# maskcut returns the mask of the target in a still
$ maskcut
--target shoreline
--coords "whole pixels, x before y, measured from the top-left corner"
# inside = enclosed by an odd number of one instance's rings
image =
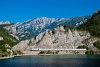
[[[0,60],[5,59],[7,59],[15,57],[16,56],[8,56],[6,57],[0,57]]]
[[[66,53],[65,51],[61,51],[57,54],[39,54],[40,51],[21,51],[25,54],[22,54],[15,55],[4,57],[0,57],[0,61],[2,59],[6,59],[15,57],[22,56],[45,56],[58,55],[64,55],[71,54],[75,54],[73,53],[69,53],[71,52]],[[77,53],[80,54],[86,54],[84,53]]]
[[[60,55],[69,55],[67,54],[39,54],[35,55],[29,54],[26,54],[22,55],[16,55],[4,57],[0,57],[0,60],[12,58],[20,56],[47,56]],[[85,54],[84,53],[84,55],[85,55]]]

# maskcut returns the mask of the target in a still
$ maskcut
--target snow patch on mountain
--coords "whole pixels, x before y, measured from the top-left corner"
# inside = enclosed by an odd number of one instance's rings
[[[12,24],[8,21],[0,21],[0,25],[5,24]]]

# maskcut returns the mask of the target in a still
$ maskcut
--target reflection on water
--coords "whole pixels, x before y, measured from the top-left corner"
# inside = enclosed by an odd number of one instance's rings
[[[47,56],[30,56],[16,57],[8,59],[2,60],[0,60],[0,67],[100,67],[100,62],[99,64],[100,60],[100,55],[76,55],[70,54],[72,55],[61,55]]]

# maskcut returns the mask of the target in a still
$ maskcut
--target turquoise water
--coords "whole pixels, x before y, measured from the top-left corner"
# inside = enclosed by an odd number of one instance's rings
[[[76,55],[70,54],[72,55],[59,55],[45,56],[25,56],[17,57],[6,59],[0,60],[0,67],[100,67],[100,55]]]

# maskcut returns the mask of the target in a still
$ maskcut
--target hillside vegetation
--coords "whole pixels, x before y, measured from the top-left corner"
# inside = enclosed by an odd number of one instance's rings
[[[0,54],[2,54],[7,53],[7,49],[11,49],[12,46],[16,45],[19,41],[15,38],[10,35],[9,35],[8,31],[3,28],[3,27],[11,25],[12,24],[6,24],[8,25],[3,24],[5,25],[0,25],[0,37],[3,37],[3,40],[0,40]]]
[[[98,12],[95,12],[89,20],[86,20],[88,21],[84,23],[78,27],[76,28],[79,30],[84,30],[89,31],[91,35],[98,38],[98,39],[100,39],[100,11],[96,11]],[[94,47],[98,48],[99,50],[100,48],[100,40],[99,40],[98,41],[94,43]]]
[[[91,35],[96,37],[100,37],[100,11],[99,11],[95,13],[94,13],[92,17],[88,20],[86,20],[88,21],[78,27],[79,30],[85,30],[89,31]]]

